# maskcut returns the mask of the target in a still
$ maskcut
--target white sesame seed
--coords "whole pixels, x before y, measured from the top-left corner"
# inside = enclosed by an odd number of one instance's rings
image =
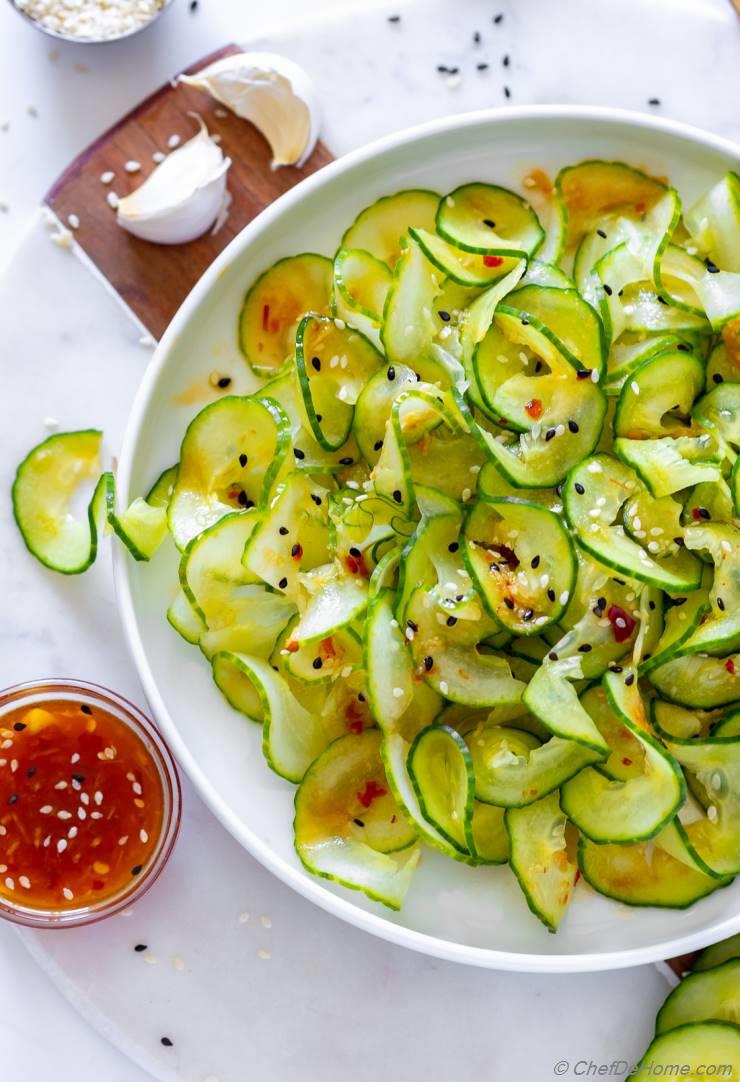
[[[346,323],[340,318],[335,318],[334,323],[335,327],[340,330],[346,330]]]
[[[67,820],[72,818],[72,813],[65,810],[61,810],[57,813],[57,817],[61,820]]]
[[[451,207],[455,207],[455,202],[454,198],[450,195],[448,195],[445,201],[447,206]]]
[[[405,637],[409,642],[413,641],[414,637],[414,632],[412,628],[408,627],[405,631]]]
[[[476,464],[475,464],[471,466],[470,465],[469,472],[473,474],[477,474],[481,471],[481,466]]]
[[[568,602],[570,595],[568,590],[562,592],[559,598],[560,605],[564,605]]]
[[[40,814],[45,815],[49,814],[53,811],[52,805],[48,804],[44,804],[39,810]]]
[[[5,739],[0,745],[4,750],[13,746],[13,743],[12,739]]]
[[[90,800],[89,794],[83,792],[80,796],[80,800],[83,805],[88,805]]]
[[[71,782],[73,790],[77,791],[77,792],[81,791],[82,787],[81,783],[78,780],[74,779]]]
[[[601,464],[597,461],[591,461],[587,466],[587,471],[594,474],[598,474],[602,472],[602,468]]]
[[[71,900],[74,898],[74,894],[72,890],[67,887],[63,887],[63,895],[66,900]]]
[[[143,959],[147,964],[152,965],[156,965],[158,960],[155,955],[148,953],[145,954]]]
[[[56,847],[59,854],[63,853],[67,847],[68,844],[66,839],[59,839],[57,842]]]
[[[443,695],[447,695],[449,688],[447,681],[441,680],[439,686],[440,691]]]
[[[623,311],[625,315],[630,315],[634,314],[635,309],[633,305],[628,304],[623,306]]]
[[[80,806],[77,811],[78,818],[83,821],[87,818],[87,812]]]
[[[91,819],[95,820],[99,820],[103,818],[103,813],[102,813],[98,811],[93,811],[91,814]]]
[[[183,959],[179,957],[175,957],[173,960],[173,967],[178,971],[183,971],[185,968],[185,963]]]
[[[257,957],[263,960],[268,960],[272,957],[269,951],[263,950],[259,950],[257,953]]]
[[[18,765],[18,760],[16,759],[12,759],[10,765],[11,772],[14,773],[17,771]]]
[[[100,790],[96,790],[94,794],[94,800],[96,805],[102,804],[103,800],[103,794]]]
[[[78,826],[72,826],[69,830],[67,835],[68,839],[73,839],[77,836],[78,832]]]
[[[711,822],[716,822],[718,819],[718,814],[717,807],[711,804],[707,810],[707,816]]]
[[[25,875],[19,876],[19,883],[23,888],[27,890],[31,888],[31,884],[30,879]]]
[[[599,383],[600,375],[597,369],[592,369],[591,374],[591,381],[594,383]]]
[[[393,687],[392,693],[394,698],[402,698],[404,693],[402,688],[398,687]]]
[[[650,541],[647,546],[649,552],[654,553],[658,553],[660,546],[656,541]]]
[[[0,836],[5,836],[7,833],[7,828],[2,824],[0,824]]]
[[[390,621],[390,626],[395,629],[399,627],[398,621],[394,618]]]
[[[105,171],[100,175],[100,180],[103,184],[108,185],[112,183],[115,177],[114,171]]]
[[[124,168],[127,173],[132,174],[137,172],[141,170],[141,163],[135,160],[130,160],[125,163]]]
[[[173,149],[180,145],[181,137],[177,134],[173,134],[167,139],[167,144],[170,149]]]
[[[462,501],[467,502],[471,498],[472,494],[472,490],[466,487],[462,491]]]
[[[240,924],[244,924],[248,922],[250,918],[249,912],[241,912],[238,919]]]
[[[64,779],[55,784],[54,789],[57,790],[66,790],[68,787],[68,783]]]
[[[70,763],[73,764],[77,763],[80,759],[80,754],[75,752],[70,758]]]
[[[139,833],[139,837],[142,844],[146,844],[149,839],[148,833],[142,828]]]
[[[80,220],[77,214],[70,213],[67,218],[68,225],[73,229],[78,229],[80,225]]]
[[[165,160],[166,156],[163,152],[159,151],[155,151],[152,155],[152,159],[157,165]]]
[[[0,874],[4,874],[6,873],[8,869],[6,864],[0,864]]]
[[[129,782],[133,782],[136,781],[136,777],[134,773],[130,771],[126,773],[126,778]]]
[[[122,846],[126,844],[128,840],[128,835],[124,835],[118,838],[118,846]]]
[[[43,847],[45,848],[49,847],[49,846],[51,842],[51,835],[47,835],[44,839],[43,843]]]
[[[270,917],[266,915],[262,915],[260,919],[262,926],[266,929],[272,928],[272,921]]]
[[[8,890],[13,891],[15,888],[15,883],[12,877],[8,876],[5,880],[5,885]]]
[[[640,395],[640,389],[639,385],[636,381],[632,381],[630,385],[632,392],[636,395]]]
[[[106,200],[109,206],[113,209],[117,209],[119,201],[118,195],[115,192],[111,191],[106,194]]]

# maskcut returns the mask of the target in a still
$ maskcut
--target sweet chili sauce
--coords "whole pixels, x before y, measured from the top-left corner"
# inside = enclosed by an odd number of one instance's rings
[[[53,698],[34,705],[20,705],[0,717],[0,899],[32,909],[56,911],[98,906],[127,889],[144,871],[160,839],[165,809],[162,777],[149,749],[133,729],[99,704]]]

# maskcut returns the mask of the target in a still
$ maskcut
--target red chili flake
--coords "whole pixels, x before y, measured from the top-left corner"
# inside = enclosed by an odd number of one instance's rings
[[[302,546],[298,542],[292,546],[291,551],[291,557],[298,560],[302,558],[303,552]]]
[[[364,790],[356,794],[357,799],[364,808],[369,808],[375,799],[386,795],[387,790],[381,786],[373,779],[369,779],[366,783]]]
[[[625,756],[622,760],[622,764],[626,766],[631,766],[633,762],[630,758],[626,757]]]
[[[581,877],[581,874],[580,869],[577,869],[575,874],[574,881],[574,885],[578,882]]]
[[[391,818],[390,822],[393,824],[397,821],[397,816],[394,814]]]
[[[529,416],[536,420],[542,416],[543,410],[541,399],[532,399],[526,403],[524,408]]]
[[[295,640],[290,640],[286,645],[286,649],[291,653],[297,652],[300,647],[299,643]]]
[[[229,499],[238,499],[240,492],[241,491],[237,489],[233,489],[228,491],[227,495],[228,495]]]
[[[695,521],[702,518],[701,511],[697,506],[692,509],[692,517]]]
[[[352,720],[348,725],[348,731],[353,734],[358,735],[363,732],[364,726],[362,720]]]
[[[733,659],[732,658],[728,658],[725,663],[725,667],[726,671],[732,675],[734,675],[736,671]]]
[[[638,202],[635,206],[635,211],[639,214],[644,214],[646,210],[646,204],[643,202]]]
[[[266,304],[263,305],[262,320],[262,329],[266,331],[269,329],[269,324],[270,306]]]
[[[614,636],[616,642],[621,643],[629,639],[636,625],[636,621],[618,605],[611,605],[607,612],[607,617],[611,623]]]
[[[329,658],[336,658],[336,651],[331,636],[321,640],[320,646],[325,656]]]
[[[368,577],[370,573],[365,562],[364,557],[362,554],[358,557],[347,555],[344,559],[345,566],[351,574],[359,574]]]
[[[92,881],[92,888],[97,891],[102,890],[105,886],[104,882],[96,879]]]
[[[485,266],[493,268],[498,267],[503,263],[503,258],[499,256],[487,255],[483,257],[483,262]]]
[[[513,570],[517,568],[520,562],[514,551],[508,546],[504,544],[492,544],[488,547],[497,554],[500,560],[504,562]]]

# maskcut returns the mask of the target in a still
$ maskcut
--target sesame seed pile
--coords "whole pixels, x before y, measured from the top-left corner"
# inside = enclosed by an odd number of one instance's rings
[[[168,0],[14,0],[17,7],[48,30],[67,36],[82,39],[96,39],[113,38],[135,30],[150,21]]]

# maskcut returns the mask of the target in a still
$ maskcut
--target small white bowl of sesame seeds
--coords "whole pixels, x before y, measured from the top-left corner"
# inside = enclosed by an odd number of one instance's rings
[[[126,38],[138,33],[153,23],[165,9],[171,5],[172,0],[10,0],[11,6],[38,30],[56,39],[83,44],[102,44]]]

